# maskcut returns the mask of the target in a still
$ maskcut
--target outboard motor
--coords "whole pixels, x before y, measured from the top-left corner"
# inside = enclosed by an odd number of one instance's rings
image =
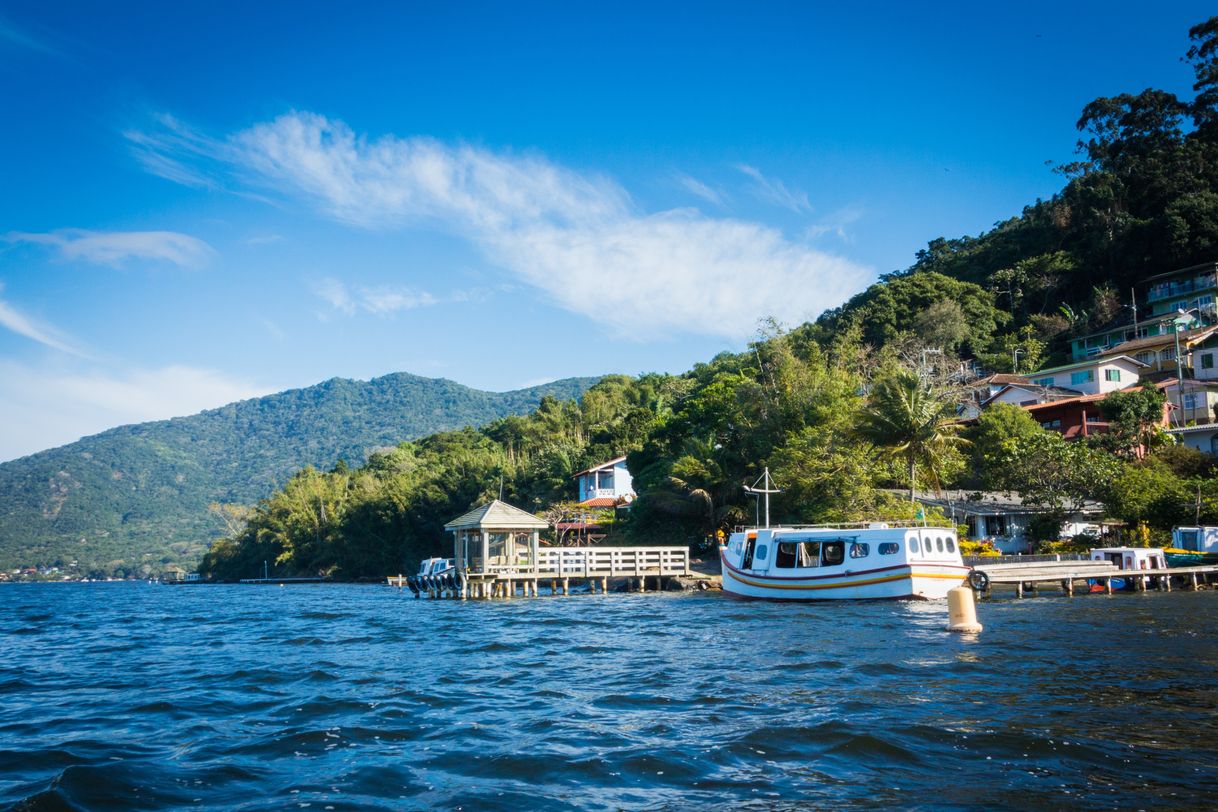
[[[413,575],[407,577],[406,582],[408,586],[417,599],[420,595],[420,588],[419,588],[417,576]]]

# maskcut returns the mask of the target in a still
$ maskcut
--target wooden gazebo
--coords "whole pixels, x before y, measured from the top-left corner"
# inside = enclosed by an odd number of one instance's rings
[[[496,581],[501,574],[511,575],[518,573],[525,578],[536,573],[539,555],[539,532],[550,527],[547,522],[525,511],[495,499],[447,523],[444,529],[454,533],[454,562],[464,581],[479,585],[487,581]]]

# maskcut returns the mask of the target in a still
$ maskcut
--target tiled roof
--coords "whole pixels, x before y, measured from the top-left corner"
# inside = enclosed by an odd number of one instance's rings
[[[1165,333],[1160,335],[1131,340],[1115,346],[1107,353],[1102,356],[1106,361],[1112,356],[1126,354],[1152,347],[1174,345],[1177,333]],[[1186,344],[1193,343],[1203,340],[1218,331],[1218,326],[1207,326],[1178,333],[1181,342]]]
[[[599,508],[612,507],[617,504],[617,499],[613,497],[598,497],[588,499],[578,503],[581,507]]]

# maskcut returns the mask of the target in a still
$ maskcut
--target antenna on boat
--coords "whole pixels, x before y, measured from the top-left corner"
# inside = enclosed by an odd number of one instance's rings
[[[749,493],[756,495],[765,494],[765,528],[770,528],[770,501],[769,497],[771,493],[780,493],[783,491],[772,488],[772,483],[769,472],[768,467],[766,467],[762,476],[751,486],[744,486],[744,490]],[[758,488],[758,483],[762,483],[764,487]]]

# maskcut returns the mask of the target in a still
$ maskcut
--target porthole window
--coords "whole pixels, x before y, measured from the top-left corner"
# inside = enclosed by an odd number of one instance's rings
[[[880,555],[893,555],[899,552],[899,544],[891,542],[883,543],[878,546],[877,550]]]
[[[947,549],[948,553],[954,553],[956,552],[954,540],[949,536],[946,541]]]
[[[933,542],[929,537],[924,540],[924,549],[926,553],[931,553],[933,550]]]
[[[867,557],[869,554],[869,543],[855,542],[850,545],[850,558],[854,559]]]
[[[755,559],[756,562],[764,562],[766,559],[768,551],[767,545],[760,545],[756,548]]]
[[[940,553],[944,552],[944,541],[942,537],[937,537],[935,541],[936,541],[936,550]]]
[[[915,538],[910,538],[908,544],[910,553],[915,554],[919,552],[919,541]]]

